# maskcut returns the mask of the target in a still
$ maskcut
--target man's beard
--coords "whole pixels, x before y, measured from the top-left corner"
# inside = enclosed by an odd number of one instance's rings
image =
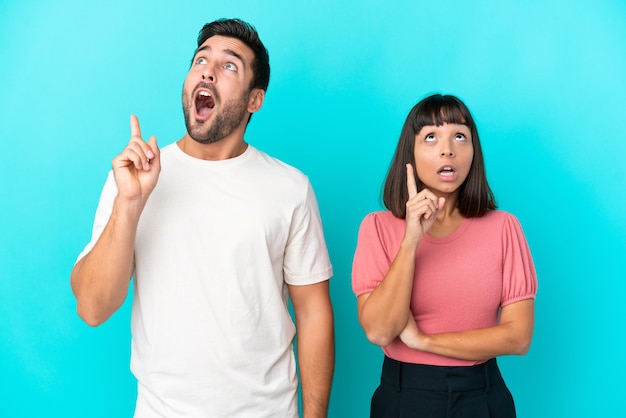
[[[244,93],[243,97],[239,99],[232,99],[224,103],[223,108],[212,117],[213,121],[209,120],[194,124],[190,117],[191,111],[191,106],[196,106],[192,99],[191,103],[183,88],[183,93],[182,97],[184,117],[187,131],[190,137],[201,144],[211,144],[217,142],[231,134],[241,123],[246,116],[247,110],[247,105],[250,93]],[[210,123],[210,127],[206,131],[205,123]]]

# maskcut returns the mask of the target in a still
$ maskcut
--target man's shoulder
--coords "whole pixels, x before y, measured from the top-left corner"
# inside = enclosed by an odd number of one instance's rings
[[[162,146],[160,150],[161,156],[170,156],[175,153],[179,149],[177,144],[176,141],[173,142],[166,145]]]
[[[253,159],[265,170],[269,170],[278,176],[289,178],[299,181],[308,181],[308,177],[301,170],[294,166],[257,148],[250,145],[250,151],[254,154]]]

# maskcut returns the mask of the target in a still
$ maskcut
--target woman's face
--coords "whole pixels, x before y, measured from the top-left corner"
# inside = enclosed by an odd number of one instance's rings
[[[417,176],[424,186],[436,194],[443,195],[456,194],[468,175],[473,159],[473,147],[470,129],[464,124],[446,124],[440,126],[428,125],[422,128],[415,137],[414,154]]]

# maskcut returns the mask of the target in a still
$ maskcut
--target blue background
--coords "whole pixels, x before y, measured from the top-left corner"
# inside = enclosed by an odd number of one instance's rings
[[[625,187],[626,5],[622,0],[515,1],[342,1],[142,1],[2,0],[0,10],[0,417],[130,417],[137,389],[129,368],[129,301],[105,324],[94,330],[78,320],[68,278],[76,256],[89,239],[96,203],[112,159],[129,139],[128,116],[137,113],[145,135],[156,135],[162,145],[178,140],[184,133],[180,94],[198,30],[205,22],[221,17],[240,17],[255,24],[271,54],[272,77],[263,109],[253,119],[246,136],[247,141],[306,172],[316,188],[335,274],[331,288],[336,317],[337,359],[330,417],[367,417],[370,397],[379,377],[381,350],[368,342],[359,326],[350,281],[351,262],[359,223],[366,213],[381,208],[380,188],[406,114],[415,102],[432,92],[455,93],[468,104],[477,121],[486,158],[489,178],[501,208],[519,216],[530,244],[540,279],[533,347],[526,357],[503,357],[500,363],[516,400],[520,418],[614,416],[623,403],[625,291],[626,205]]]

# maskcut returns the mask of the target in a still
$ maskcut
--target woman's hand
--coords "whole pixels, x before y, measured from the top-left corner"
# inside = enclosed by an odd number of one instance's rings
[[[411,349],[424,351],[426,347],[427,343],[427,335],[421,332],[417,326],[416,322],[413,316],[412,312],[410,312],[406,327],[404,329],[400,334],[399,337],[403,343],[407,345]]]
[[[417,244],[433,225],[439,211],[443,206],[445,202],[445,198],[437,196],[427,189],[418,192],[413,168],[411,164],[407,164],[407,187],[409,199],[406,204],[406,217],[405,215],[406,226],[404,239],[413,244]]]

